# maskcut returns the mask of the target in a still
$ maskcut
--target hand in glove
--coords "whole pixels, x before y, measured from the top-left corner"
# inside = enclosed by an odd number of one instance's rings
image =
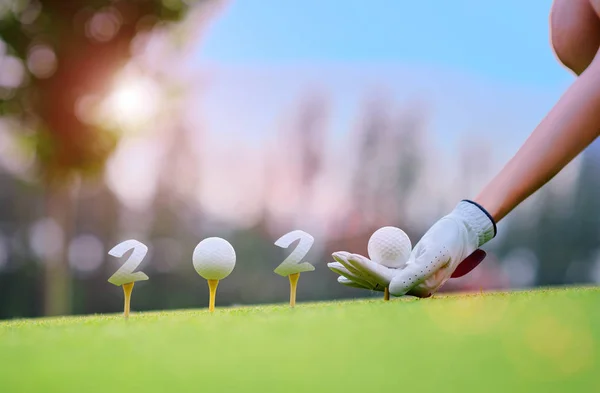
[[[451,277],[459,277],[466,274],[478,265],[485,258],[485,252],[477,248],[493,238],[496,233],[496,226],[490,215],[480,206],[470,201],[461,201],[452,212],[435,223],[414,248],[405,266],[400,268],[389,268],[378,264],[361,255],[344,252],[339,252],[332,254],[336,262],[328,264],[331,270],[341,275],[337,280],[344,285],[382,291],[387,287],[392,295],[399,296],[407,294],[426,298],[436,291]]]

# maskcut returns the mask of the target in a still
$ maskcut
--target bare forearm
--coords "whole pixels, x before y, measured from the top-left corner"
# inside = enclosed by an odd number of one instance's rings
[[[504,217],[513,209],[552,178],[566,165],[592,142],[600,133],[600,60],[596,59],[592,64],[574,83],[537,127],[517,153],[502,170],[483,190],[474,200],[480,204],[498,221]]]

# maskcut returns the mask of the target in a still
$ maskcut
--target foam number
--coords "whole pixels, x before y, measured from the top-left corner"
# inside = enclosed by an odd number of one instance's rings
[[[140,271],[134,272],[138,267],[148,252],[148,247],[142,243],[136,240],[127,240],[113,247],[108,253],[110,255],[119,258],[129,251],[133,249],[132,253],[126,261],[108,280],[112,284],[119,286],[137,281],[148,280],[149,278],[146,274]]]
[[[134,272],[140,264],[148,252],[148,247],[137,240],[127,240],[115,246],[109,251],[109,255],[114,256],[118,258],[122,257],[125,253],[133,249],[132,253],[125,263],[107,280],[117,286],[122,286],[124,294],[124,317],[129,319],[131,296],[135,281],[148,280],[148,276],[142,272]]]
[[[282,276],[288,276],[292,274],[316,270],[314,266],[307,262],[300,262],[307,254],[314,243],[314,238],[309,234],[301,230],[295,230],[284,235],[275,242],[275,245],[282,248],[287,248],[294,242],[299,240],[297,247],[292,252],[274,271],[276,273]]]
[[[288,276],[290,283],[290,306],[295,308],[296,298],[296,291],[299,278],[301,272],[306,272],[315,270],[314,266],[307,262],[301,262],[312,246],[314,242],[314,238],[309,234],[300,230],[295,230],[284,235],[275,242],[275,245],[282,248],[287,248],[294,242],[299,240],[299,243],[289,256],[273,271],[282,276]]]

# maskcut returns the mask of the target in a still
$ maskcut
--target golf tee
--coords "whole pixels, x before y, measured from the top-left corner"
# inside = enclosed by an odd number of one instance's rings
[[[297,284],[299,279],[300,273],[289,274],[290,288],[290,307],[295,307],[296,299],[296,294]]]
[[[127,319],[129,316],[130,312],[130,308],[131,296],[134,284],[134,282],[130,282],[132,283],[127,283],[122,285],[124,293],[124,317]]]
[[[384,292],[384,301],[389,301],[390,298],[389,287],[385,287]]]
[[[215,306],[215,301],[217,288],[219,281],[219,280],[208,279],[208,284],[210,293],[209,302],[209,312],[214,312]]]

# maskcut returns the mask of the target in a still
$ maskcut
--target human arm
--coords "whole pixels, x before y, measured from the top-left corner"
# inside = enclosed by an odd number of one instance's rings
[[[335,259],[350,271],[340,283],[347,285],[357,282],[352,278],[366,279],[371,287],[380,288],[388,286],[392,295],[415,294],[422,297],[434,292],[462,266],[466,258],[491,238],[491,228],[525,199],[545,184],[600,134],[600,61],[596,58],[567,91],[537,127],[517,153],[475,199],[478,209],[469,208],[468,214],[462,214],[463,208],[457,209],[437,222],[415,247],[407,264],[403,269],[391,269],[377,265],[366,258],[353,254],[349,257]]]
[[[600,135],[600,60],[597,56],[592,63],[570,87],[548,114],[540,123],[516,154],[482,191],[474,200],[488,211],[497,223],[524,200],[546,183]]]

